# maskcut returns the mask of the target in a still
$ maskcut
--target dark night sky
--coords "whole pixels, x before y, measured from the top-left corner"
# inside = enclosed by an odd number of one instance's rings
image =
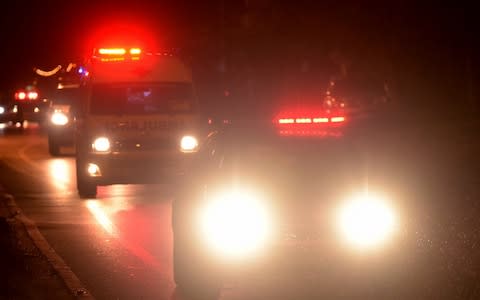
[[[385,57],[395,68],[397,77],[440,77],[453,86],[464,80],[466,59],[473,60],[473,66],[478,65],[476,54],[478,47],[476,39],[477,34],[471,8],[459,5],[448,7],[428,4],[412,5],[402,2],[393,4],[385,0],[383,4],[371,2],[367,5],[355,2],[338,4],[338,1],[316,3],[320,1],[224,0],[224,17],[222,26],[222,0],[188,1],[54,1],[3,1],[0,5],[0,51],[1,63],[0,90],[28,81],[33,65],[47,69],[84,54],[86,42],[94,29],[113,20],[126,20],[151,28],[165,45],[184,47],[195,52],[203,51],[211,45],[220,45],[219,37],[224,36],[227,44],[227,51],[235,52],[235,47],[249,49],[250,53],[258,53],[257,61],[262,61],[276,53],[281,53],[280,48],[291,48],[293,61],[299,55],[314,55],[317,50],[326,53],[336,49],[355,61],[375,65],[375,57]],[[252,27],[241,26],[246,14],[251,17]],[[236,26],[248,31],[248,35],[236,34]],[[432,78],[431,85],[438,79]],[[310,53],[300,49],[310,49]],[[452,81],[453,76],[460,79]]]

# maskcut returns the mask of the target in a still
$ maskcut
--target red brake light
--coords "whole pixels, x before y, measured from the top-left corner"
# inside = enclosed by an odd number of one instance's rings
[[[312,123],[312,119],[310,118],[296,118],[295,121],[295,123],[302,124],[308,124]]]
[[[329,121],[329,119],[325,117],[321,117],[319,118],[313,118],[313,123],[328,123]]]
[[[24,92],[22,91],[18,91],[20,92],[15,93],[15,99],[20,100],[25,100],[27,96],[28,95]]]
[[[280,124],[292,124],[296,121],[292,118],[281,118],[283,119],[279,119],[278,122]]]
[[[316,137],[320,138],[335,137],[339,137],[343,134],[342,130],[344,122],[346,121],[346,117],[343,115],[343,111],[338,111],[334,112],[320,108],[316,109],[305,109],[294,111],[281,112],[274,120],[274,122],[277,126],[277,133],[282,136]]]
[[[36,100],[38,97],[38,93],[36,92],[29,92],[27,95],[28,99],[31,100]]]
[[[290,118],[281,118],[277,119],[277,123],[282,125],[287,124],[308,124],[317,123],[315,124],[324,123],[338,123],[345,122],[345,117],[343,116],[336,116],[331,118],[325,117],[318,117],[312,118],[308,117]]]
[[[337,123],[341,122],[344,122],[345,121],[345,117],[341,116],[336,116],[338,117],[333,117],[331,118],[331,122]]]

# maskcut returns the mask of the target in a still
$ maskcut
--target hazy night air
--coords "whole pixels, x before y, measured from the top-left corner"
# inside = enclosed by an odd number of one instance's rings
[[[67,299],[67,294],[86,299],[234,300],[347,299],[480,299],[480,155],[480,38],[477,11],[471,4],[335,1],[291,0],[119,1],[11,1],[0,2],[0,268],[0,299]]]

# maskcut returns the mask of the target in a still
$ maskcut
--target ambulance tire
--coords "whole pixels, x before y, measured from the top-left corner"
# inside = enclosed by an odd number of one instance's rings
[[[80,171],[84,169],[82,166],[83,164],[77,160],[76,163],[77,186],[77,187],[79,198],[95,198],[97,193],[97,185],[94,183],[88,180],[88,179],[84,173]]]
[[[60,156],[60,146],[57,142],[56,144],[55,140],[51,137],[49,135],[48,140],[48,146],[50,155],[56,157],[56,156]]]

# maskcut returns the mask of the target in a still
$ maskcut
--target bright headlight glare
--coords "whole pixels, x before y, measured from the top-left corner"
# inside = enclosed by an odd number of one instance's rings
[[[67,116],[67,115],[62,112],[54,112],[51,117],[51,121],[54,125],[58,125],[62,126],[67,124],[69,120]]]
[[[361,248],[368,248],[379,245],[386,241],[392,235],[395,230],[397,221],[393,209],[388,205],[386,201],[374,195],[366,194],[361,194],[353,198],[342,207],[339,212],[339,224],[341,233],[347,242]]]
[[[92,145],[92,147],[95,151],[102,152],[106,152],[110,150],[110,143],[108,138],[104,137],[100,137],[96,139]]]
[[[0,107],[0,114],[3,114],[5,112],[5,108],[1,106]]]
[[[209,203],[202,212],[201,217],[201,228],[207,243],[213,250],[229,257],[247,256],[254,253],[265,244],[270,233],[271,221],[264,206],[255,198],[248,194],[237,192],[217,198]]]
[[[194,136],[190,136],[186,135],[188,136],[183,136],[180,142],[180,148],[182,152],[195,152],[197,149],[198,145],[198,141]]]

